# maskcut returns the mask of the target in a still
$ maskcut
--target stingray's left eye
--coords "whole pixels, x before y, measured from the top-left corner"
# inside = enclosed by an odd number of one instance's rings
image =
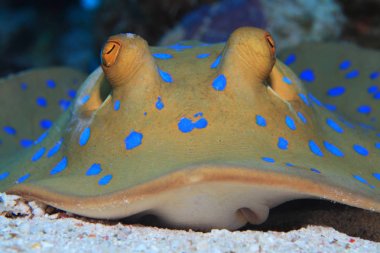
[[[272,56],[275,57],[276,52],[275,43],[271,35],[270,34],[266,34],[265,38],[270,48]]]
[[[104,46],[102,51],[102,55],[101,60],[102,58],[102,64],[107,67],[108,67],[112,66],[115,62],[119,53],[120,49],[120,44],[114,41],[108,41]]]

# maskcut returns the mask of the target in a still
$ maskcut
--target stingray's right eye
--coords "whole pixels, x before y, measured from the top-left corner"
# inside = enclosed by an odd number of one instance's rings
[[[119,54],[120,48],[121,47],[120,44],[114,41],[109,41],[104,45],[101,56],[102,64],[103,65],[107,67],[108,67],[112,66],[115,62]]]
[[[276,54],[276,51],[275,42],[270,34],[268,34],[270,33],[266,34],[265,38],[267,41],[269,46],[270,46],[272,57],[274,58]]]

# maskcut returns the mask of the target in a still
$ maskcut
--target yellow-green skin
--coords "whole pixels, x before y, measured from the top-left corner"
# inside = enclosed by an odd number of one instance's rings
[[[59,117],[44,139],[30,148],[12,155],[1,149],[0,174],[10,172],[0,183],[0,190],[38,200],[61,209],[89,217],[106,218],[119,218],[139,214],[155,214],[170,226],[197,228],[224,228],[235,229],[249,222],[257,224],[266,220],[269,209],[288,200],[303,198],[323,198],[374,211],[380,212],[380,149],[376,148],[376,132],[359,127],[351,128],[342,123],[342,119],[307,97],[308,92],[295,74],[280,61],[276,60],[274,43],[267,32],[254,28],[240,28],[233,33],[226,44],[207,45],[197,42],[185,42],[174,47],[149,47],[143,39],[135,35],[123,34],[111,37],[104,47],[102,54],[102,66],[93,72],[82,84],[73,105]],[[338,147],[343,156],[338,156],[325,148],[324,140]],[[343,133],[336,132],[325,122],[328,117],[343,129]],[[46,156],[60,139],[62,144],[58,152],[50,157]],[[352,147],[357,144],[365,148],[369,155],[358,154]],[[196,124],[186,130],[181,123],[185,117]],[[93,164],[99,164],[96,175],[86,175]],[[171,54],[171,59],[158,59],[157,53]],[[311,151],[310,141],[314,142],[321,154]],[[40,158],[31,161],[43,146],[45,150]],[[11,122],[11,117],[1,112],[0,116]],[[20,183],[20,177],[30,174],[28,178]],[[353,115],[347,110],[340,112],[346,116]],[[197,58],[197,55],[208,53],[207,57]],[[265,125],[258,119],[259,115],[265,119]],[[279,144],[280,136],[288,142]],[[85,128],[90,128],[90,134],[86,137]],[[163,74],[160,70],[170,75],[171,81]],[[360,66],[367,62],[358,58]],[[214,64],[220,54],[220,64]],[[303,100],[299,94],[304,94],[307,98]],[[346,120],[359,120],[354,116]],[[380,62],[378,52],[375,61]],[[82,99],[89,95],[88,102]],[[286,122],[286,116],[293,122]]]

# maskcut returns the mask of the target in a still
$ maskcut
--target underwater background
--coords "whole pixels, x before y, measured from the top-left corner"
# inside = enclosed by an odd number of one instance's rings
[[[328,41],[337,40],[352,41],[365,47],[380,48],[380,0],[289,0],[285,1],[277,0],[179,0],[75,0],[57,1],[41,0],[37,1],[17,0],[1,0],[0,5],[0,76],[36,67],[57,66],[70,66],[90,73],[99,63],[99,52],[107,37],[114,34],[128,32],[136,33],[148,41],[150,45],[164,45],[187,39],[194,39],[210,42],[224,41],[233,30],[241,26],[256,26],[269,30],[277,42],[280,49],[306,41]]]

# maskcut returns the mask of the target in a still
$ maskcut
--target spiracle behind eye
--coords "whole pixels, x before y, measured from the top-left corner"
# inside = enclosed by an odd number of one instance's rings
[[[267,34],[265,37],[270,47],[272,55],[273,55],[274,58],[276,54],[276,51],[275,42],[270,34]]]

